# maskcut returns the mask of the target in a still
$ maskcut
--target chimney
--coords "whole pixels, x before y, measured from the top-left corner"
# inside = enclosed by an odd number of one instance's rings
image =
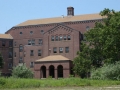
[[[74,8],[72,7],[67,7],[67,16],[74,16]]]

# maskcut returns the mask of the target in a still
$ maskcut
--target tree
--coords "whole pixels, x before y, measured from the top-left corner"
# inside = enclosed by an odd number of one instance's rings
[[[4,67],[3,66],[3,58],[0,52],[0,68]]]
[[[77,57],[75,58],[74,62],[75,68],[74,66],[74,71],[79,75],[81,75],[81,68],[84,71],[84,68],[86,71],[87,67],[85,67],[85,64],[89,65],[91,65],[87,68],[91,68],[92,66],[96,68],[101,67],[104,63],[108,63],[109,64],[114,63],[118,61],[120,61],[120,12],[115,12],[114,10],[104,9],[104,10],[100,12],[100,14],[103,18],[102,22],[99,22],[95,23],[95,27],[91,29],[84,34],[86,38],[85,37],[85,41],[82,41],[82,46],[80,51]],[[87,64],[88,60],[90,62]],[[86,73],[87,71],[83,72]],[[82,62],[84,63],[81,63]]]
[[[28,68],[24,65],[19,65],[15,67],[14,66],[12,72],[12,76],[16,78],[32,78],[33,76],[33,72]]]

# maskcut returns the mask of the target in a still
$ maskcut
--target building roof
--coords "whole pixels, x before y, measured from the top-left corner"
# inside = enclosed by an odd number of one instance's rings
[[[26,21],[17,25],[18,26],[23,26],[34,25],[45,24],[56,23],[69,22],[80,21],[91,20],[102,19],[103,17],[101,15],[97,14],[85,14],[87,15],[83,15],[69,16],[64,16],[52,18],[39,19],[29,20]]]
[[[50,56],[49,56],[42,58],[38,60],[35,61],[37,62],[50,61],[58,61],[71,60],[61,55],[52,55]]]
[[[13,37],[9,34],[0,34],[0,38],[5,39],[13,39]]]

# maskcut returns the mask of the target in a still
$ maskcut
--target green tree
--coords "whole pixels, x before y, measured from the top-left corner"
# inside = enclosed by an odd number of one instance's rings
[[[19,65],[15,67],[14,66],[12,72],[12,76],[16,78],[33,78],[33,73],[30,69],[25,66],[27,65]]]
[[[74,61],[74,66],[75,64],[74,70],[76,74],[80,75],[83,73],[80,71],[84,71],[84,74],[88,72],[87,70],[86,72],[87,67],[89,70],[92,66],[96,68],[101,67],[104,63],[108,63],[109,64],[114,63],[118,61],[120,61],[120,12],[116,12],[113,10],[105,9],[99,13],[103,17],[102,22],[99,22],[95,23],[95,27],[91,29],[84,34],[85,36],[85,41],[80,42],[82,43],[81,47],[82,46],[80,51],[79,54],[77,53],[78,56],[76,57]],[[90,66],[86,67],[87,65],[91,65]],[[86,66],[84,65],[87,64]],[[89,60],[89,64],[88,62]]]
[[[0,52],[0,68],[4,67],[3,66],[3,58]]]

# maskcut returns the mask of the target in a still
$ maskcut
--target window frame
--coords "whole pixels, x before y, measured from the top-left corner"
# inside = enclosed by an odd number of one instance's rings
[[[65,47],[65,53],[69,53],[69,47]]]
[[[57,47],[53,47],[53,53],[57,53]]]

